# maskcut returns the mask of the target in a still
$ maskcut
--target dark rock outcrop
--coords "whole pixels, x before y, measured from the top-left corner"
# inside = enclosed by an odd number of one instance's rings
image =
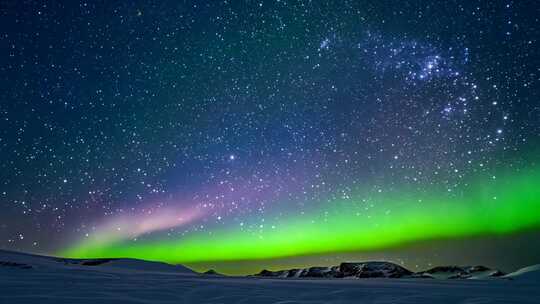
[[[93,259],[89,260],[83,260],[80,264],[84,266],[96,266],[101,265],[107,263],[111,261],[113,261],[113,259]]]
[[[59,258],[55,258],[56,261],[68,265],[74,265],[93,266],[97,266],[114,261],[118,260],[120,259],[112,258],[106,258],[86,259],[79,259]]]
[[[483,266],[440,266],[416,273],[409,270],[401,266],[390,262],[373,261],[367,262],[348,262],[342,263],[338,266],[326,267],[312,267],[301,269],[295,269],[274,271],[264,270],[253,276],[264,277],[287,278],[420,278],[443,279],[482,279],[502,276],[505,274],[500,271]]]
[[[224,275],[220,273],[219,273],[213,269],[210,269],[208,270],[202,274],[206,275],[222,276]]]
[[[14,262],[4,261],[0,261],[0,266],[12,267],[16,268],[25,269],[29,269],[33,268],[32,266],[27,264]]]
[[[499,277],[504,275],[504,273],[498,270],[479,265],[475,266],[440,266],[416,273],[417,275],[430,276],[434,278],[445,279],[461,279],[482,278]]]
[[[408,276],[412,274],[412,272],[396,264],[388,262],[363,262],[359,263],[343,263],[338,266],[326,267],[313,267],[302,269],[295,269],[274,271],[264,270],[254,276],[266,277],[294,278],[343,278],[347,277],[366,278],[399,278]]]
[[[343,263],[339,265],[339,270],[343,275],[345,277],[350,277],[352,276],[360,278],[399,278],[409,276],[414,273],[405,268],[396,264],[388,262],[362,262],[360,263]]]

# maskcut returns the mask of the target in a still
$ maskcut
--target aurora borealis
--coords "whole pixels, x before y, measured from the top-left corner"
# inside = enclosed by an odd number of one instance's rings
[[[409,193],[405,195],[383,195],[374,198],[376,208],[362,214],[352,214],[346,211],[355,200],[329,202],[333,205],[331,214],[312,214],[299,218],[284,219],[280,224],[256,232],[234,231],[219,231],[210,235],[201,233],[172,240],[113,242],[102,242],[110,232],[97,236],[95,241],[87,241],[63,254],[74,257],[123,257],[127,256],[172,262],[190,262],[258,259],[347,251],[380,249],[420,240],[455,238],[487,234],[503,234],[540,226],[540,215],[537,211],[540,207],[539,173],[532,171],[518,176],[506,177],[502,182],[492,181],[487,184],[474,185],[459,198],[449,198],[442,194],[429,194]]]
[[[293,261],[297,267],[316,256],[324,256],[327,264],[337,262],[344,254],[385,258],[388,251],[402,264],[412,266],[459,261],[474,263],[473,255],[511,268],[535,261],[540,239],[540,117],[538,2],[530,1],[456,1],[444,3],[428,1],[283,1],[125,1],[52,3],[45,1],[6,1],[0,5],[0,156],[0,248],[71,257],[130,257],[194,265],[201,270],[219,263],[253,263],[250,268],[231,272],[252,272],[270,265],[270,260]],[[507,253],[525,234],[529,241],[522,250],[504,258],[494,257],[492,245]],[[470,254],[460,245],[449,252],[447,248],[460,241],[477,242]],[[424,246],[415,253],[398,251],[420,244]]]

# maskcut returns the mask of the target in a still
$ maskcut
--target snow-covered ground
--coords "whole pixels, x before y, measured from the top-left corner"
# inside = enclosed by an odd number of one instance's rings
[[[540,303],[540,266],[533,266],[509,275],[513,279],[469,280],[400,279],[284,279],[245,277],[228,277],[201,275],[181,266],[127,259],[115,260],[66,260],[0,251],[0,303],[89,303],[93,304],[116,303],[332,303],[465,303],[470,304],[493,303]]]

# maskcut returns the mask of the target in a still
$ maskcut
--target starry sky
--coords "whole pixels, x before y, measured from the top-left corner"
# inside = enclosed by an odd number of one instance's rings
[[[192,265],[199,270],[213,266],[231,273],[255,271],[264,266],[319,264],[359,258],[388,258],[414,268],[437,263],[472,262],[468,255],[510,268],[537,261],[540,236],[540,4],[536,1],[140,1],[27,1],[3,0],[0,9],[0,248],[73,257],[132,257]],[[236,272],[230,262],[245,266]],[[497,258],[491,252],[511,252]],[[516,243],[527,250],[515,252]]]

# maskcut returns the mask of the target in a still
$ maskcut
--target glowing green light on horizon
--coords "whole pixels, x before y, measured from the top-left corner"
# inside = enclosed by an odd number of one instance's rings
[[[282,257],[337,252],[383,249],[417,241],[467,237],[481,235],[506,234],[540,226],[540,172],[536,170],[475,184],[464,190],[465,196],[454,198],[447,195],[410,193],[403,195],[382,194],[374,200],[373,208],[358,215],[350,209],[351,201],[333,201],[331,212],[325,214],[321,212],[294,218],[283,219],[275,228],[267,227],[255,232],[232,229],[214,231],[210,234],[201,232],[188,235],[177,240],[129,241],[106,244],[89,240],[80,243],[60,253],[61,256],[82,258],[97,257],[128,257],[179,263],[275,258]]]

